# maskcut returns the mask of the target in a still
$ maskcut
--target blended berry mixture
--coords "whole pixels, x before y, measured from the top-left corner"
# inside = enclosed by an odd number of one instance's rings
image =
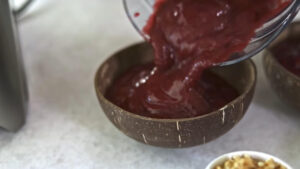
[[[288,70],[296,75],[300,77],[300,38],[290,38],[286,40],[279,43],[275,46],[273,47],[271,51],[280,64],[282,65]]]
[[[222,107],[234,99],[239,95],[236,90],[218,76],[214,74],[204,70],[224,61],[228,60],[231,55],[237,52],[241,52],[246,47],[258,28],[289,5],[290,1],[274,0],[157,0],[154,9],[153,13],[143,31],[149,36],[155,53],[154,64],[140,65],[129,70],[117,79],[107,93],[106,97],[115,104],[128,111],[144,116],[158,118],[185,118],[199,116],[209,113]]]

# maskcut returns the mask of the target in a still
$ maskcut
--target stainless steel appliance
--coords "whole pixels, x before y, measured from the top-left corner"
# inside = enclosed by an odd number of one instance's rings
[[[1,127],[10,131],[15,131],[19,129],[23,125],[25,120],[25,116],[27,109],[28,95],[25,74],[23,62],[21,55],[19,43],[18,36],[16,21],[16,16],[20,14],[29,4],[32,1],[27,1],[19,10],[15,11],[12,10],[9,0],[0,0],[0,127]]]

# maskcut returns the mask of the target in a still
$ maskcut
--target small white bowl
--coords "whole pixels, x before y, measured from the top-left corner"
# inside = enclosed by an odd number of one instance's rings
[[[223,155],[217,158],[210,163],[206,168],[207,169],[214,169],[215,166],[221,165],[226,161],[232,158],[232,157],[239,156],[248,155],[253,158],[256,159],[265,161],[266,160],[273,159],[276,163],[280,164],[288,169],[293,169],[292,167],[285,162],[276,157],[275,157],[271,155],[259,152],[251,151],[237,151],[239,152],[234,152],[226,154]]]

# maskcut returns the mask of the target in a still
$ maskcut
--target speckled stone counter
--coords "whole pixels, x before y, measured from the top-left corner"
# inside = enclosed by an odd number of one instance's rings
[[[300,168],[300,113],[290,108],[281,102],[272,91],[267,83],[260,64],[261,59],[260,55],[255,57],[259,73],[256,95],[250,108],[243,120],[233,129],[222,137],[208,144],[188,149],[167,149],[152,147],[137,142],[120,133],[108,120],[103,113],[99,105],[94,91],[93,80],[97,68],[106,57],[123,47],[142,40],[130,24],[124,12],[121,0],[39,0],[24,16],[19,22],[20,28],[20,35],[27,72],[30,94],[30,109],[27,115],[27,123],[18,133],[10,133],[0,130],[0,169],[7,169],[125,169],[129,168],[136,169],[203,169],[211,160],[224,153],[239,150],[257,150],[272,154],[283,159],[296,168]]]

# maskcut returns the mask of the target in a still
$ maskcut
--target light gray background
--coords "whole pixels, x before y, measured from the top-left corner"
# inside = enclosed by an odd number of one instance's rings
[[[27,116],[27,123],[17,134],[0,131],[0,169],[116,169],[120,168],[165,169],[171,168],[202,169],[213,159],[224,153],[239,150],[257,150],[273,154],[285,160],[296,168],[300,168],[300,113],[289,108],[285,105],[274,95],[266,81],[260,65],[261,56],[255,57],[259,70],[259,76],[256,94],[251,107],[241,122],[232,130],[224,136],[208,144],[192,148],[177,150],[152,147],[138,143],[119,132],[108,120],[103,113],[97,101],[94,90],[93,80],[96,69],[105,58],[119,49],[133,43],[142,40],[127,19],[122,6],[121,0],[39,0],[25,15],[20,22],[20,32],[30,91],[30,110]]]

